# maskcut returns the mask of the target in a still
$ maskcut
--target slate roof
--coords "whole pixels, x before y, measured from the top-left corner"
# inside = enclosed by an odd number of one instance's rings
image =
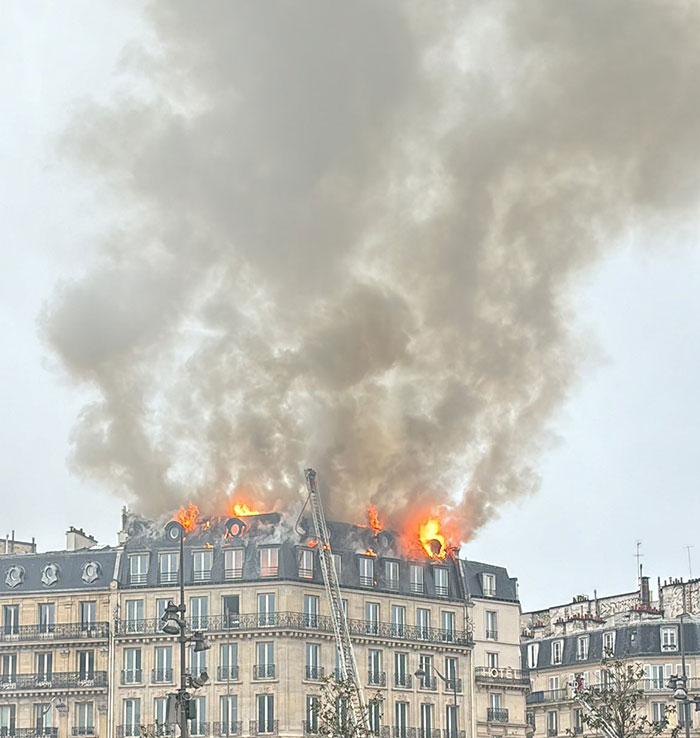
[[[0,559],[0,594],[9,597],[13,594],[21,595],[28,593],[75,590],[82,591],[108,590],[114,572],[117,549],[107,548],[82,549],[77,551],[62,551],[31,554],[3,555]],[[42,576],[48,567],[51,567],[44,583]],[[86,569],[86,565],[94,563],[98,566]],[[19,579],[18,584],[11,585]]]
[[[509,577],[506,568],[485,563],[467,560],[462,562],[468,592],[470,596],[480,598],[485,597],[483,590],[481,573],[488,573],[493,574],[495,578],[496,589],[495,596],[488,596],[487,599],[514,602],[518,602],[517,585],[517,579]]]

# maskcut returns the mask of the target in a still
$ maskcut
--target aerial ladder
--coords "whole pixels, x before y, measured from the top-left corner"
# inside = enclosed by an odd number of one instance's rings
[[[316,472],[309,467],[305,472],[308,495],[304,508],[310,506],[313,524],[318,543],[320,564],[331,615],[337,650],[341,678],[350,686],[350,719],[356,727],[369,731],[369,717],[349,631],[330,543],[330,536],[320,497],[316,485]]]

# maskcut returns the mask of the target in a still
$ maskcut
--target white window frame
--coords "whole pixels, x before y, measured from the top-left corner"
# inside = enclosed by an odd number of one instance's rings
[[[366,587],[370,587],[374,586],[374,558],[360,555],[359,558],[359,569],[360,585]]]
[[[399,587],[399,564],[397,561],[387,560],[385,562],[385,575],[386,585],[389,590],[398,591]]]
[[[589,650],[590,640],[588,635],[577,636],[576,653],[576,659],[579,661],[584,661],[588,659],[589,654]]]
[[[496,596],[496,578],[494,574],[486,572],[481,573],[482,581],[482,588],[483,596],[486,597],[492,598]]]
[[[616,635],[615,631],[611,631],[603,633],[603,657],[607,657],[614,654],[615,650],[615,645]]]
[[[298,569],[298,574],[299,578],[308,579],[313,579],[314,571],[314,555],[312,550],[307,548],[303,548],[299,550]]]
[[[178,582],[179,578],[179,553],[175,551],[164,551],[159,553],[158,564],[158,576],[159,584],[174,584]]]
[[[203,582],[210,581],[212,576],[213,556],[213,549],[198,550],[193,552],[193,581],[198,582]]]
[[[540,643],[530,643],[527,647],[527,652],[528,668],[533,669],[537,668]]]
[[[259,554],[260,572],[262,577],[277,577],[279,573],[279,547],[273,547],[267,546],[259,549]]]
[[[129,555],[129,585],[143,585],[147,584],[147,579],[149,567],[149,554],[145,552],[134,553]]]
[[[244,552],[244,548],[229,548],[224,551],[224,573],[225,579],[243,579]]]
[[[662,626],[660,629],[660,635],[661,649],[663,652],[678,651],[678,630],[676,626]]]
[[[445,567],[433,566],[434,576],[435,592],[437,597],[445,597],[449,596],[449,580],[448,571]]]
[[[551,642],[551,665],[558,665],[562,664],[563,655],[564,643],[563,639],[558,639]]]

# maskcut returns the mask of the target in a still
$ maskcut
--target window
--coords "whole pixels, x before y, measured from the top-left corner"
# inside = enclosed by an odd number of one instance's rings
[[[257,642],[256,647],[257,663],[254,668],[254,676],[256,679],[275,678],[274,648],[274,642]]]
[[[159,584],[174,584],[178,582],[179,574],[179,554],[175,552],[164,552],[159,554]]]
[[[239,599],[239,595],[222,595],[222,611],[224,628],[228,629],[237,628],[240,626]]]
[[[557,698],[559,696],[556,694],[559,690],[560,681],[558,675],[548,677],[548,684],[551,697]]]
[[[433,713],[434,705],[427,703],[422,703],[420,706],[420,711],[419,734],[420,738],[432,738],[433,722]]]
[[[500,710],[502,707],[502,695],[499,693],[495,693],[491,692],[493,693],[489,693],[489,707],[493,710]]]
[[[81,630],[88,630],[95,626],[96,620],[96,601],[82,601],[80,604],[80,618]]]
[[[382,651],[377,649],[368,649],[368,684],[373,685],[382,686],[384,681],[384,675],[382,671]]]
[[[238,723],[238,704],[237,695],[224,695],[220,697],[220,736],[236,735],[241,732]]]
[[[204,596],[200,596],[196,597],[191,597],[189,604],[190,626],[193,631],[198,631],[205,630],[208,626],[208,597]]]
[[[193,677],[199,677],[203,673],[207,671],[207,651],[196,652],[192,645],[189,650],[189,658],[190,672]]]
[[[170,733],[167,727],[167,704],[168,700],[167,697],[154,698],[154,731],[155,736],[162,736]]]
[[[449,595],[448,574],[447,568],[439,567],[434,567],[435,592],[437,596],[445,597]]]
[[[79,650],[77,654],[78,680],[83,681],[94,679],[94,669],[95,657],[94,650]]]
[[[258,625],[262,627],[272,626],[275,625],[276,620],[275,599],[275,593],[262,593],[257,595]]]
[[[456,657],[445,657],[444,664],[444,674],[447,681],[445,687],[453,692],[456,686],[458,692],[461,688],[461,687],[458,681],[458,662]],[[453,683],[457,680],[457,684]]]
[[[319,601],[319,597],[315,595],[304,595],[304,626],[310,628],[318,628]]]
[[[400,687],[411,687],[410,678],[408,671],[408,654],[404,652],[394,652],[394,685]]]
[[[318,734],[319,726],[318,712],[320,707],[319,697],[315,695],[307,695],[306,699],[304,733],[312,735]]]
[[[243,576],[244,549],[238,548],[224,550],[224,559],[225,579],[241,579]]]
[[[333,560],[338,581],[341,582],[342,566],[342,558],[340,554],[332,554]]]
[[[649,678],[645,686],[647,689],[654,690],[659,690],[665,688],[665,680],[664,665],[650,665],[648,668],[648,674]]]
[[[481,575],[482,592],[485,597],[495,597],[496,593],[496,582],[495,575],[488,573],[483,572]]]
[[[394,738],[406,738],[408,725],[408,703],[404,701],[397,701],[395,704]]]
[[[395,591],[398,591],[399,587],[399,566],[398,562],[392,561],[385,561],[385,576],[387,589]]]
[[[16,729],[16,705],[12,704],[10,705],[0,705],[0,734],[13,736]]]
[[[540,643],[534,643],[528,644],[527,651],[527,658],[528,668],[532,669],[536,668],[538,663],[539,647]]]
[[[584,726],[583,721],[583,712],[581,708],[575,708],[573,712],[573,730],[574,734],[582,734]]]
[[[419,687],[426,689],[435,689],[436,685],[436,678],[433,673],[433,656],[421,654],[419,658],[419,670],[425,672],[425,676],[419,678]]]
[[[138,633],[143,631],[144,627],[144,621],[143,600],[127,600],[125,604],[126,606],[126,633]]]
[[[370,731],[374,736],[379,736],[381,732],[381,722],[382,706],[379,701],[374,701],[369,704],[369,713]]]
[[[360,576],[360,584],[363,586],[373,586],[374,582],[374,560],[371,558],[362,556],[359,558]]]
[[[262,694],[256,696],[257,710],[256,730],[257,734],[270,734],[275,732],[274,707],[274,695],[268,694]]]
[[[448,704],[445,709],[445,738],[457,738],[458,734],[458,720],[457,707],[453,704]]]
[[[123,733],[126,738],[134,738],[140,735],[141,722],[140,699],[137,698],[123,700]]]
[[[666,723],[666,702],[652,702],[652,721],[655,723]]]
[[[662,651],[677,651],[677,627],[662,627],[660,632],[661,638],[661,647]]]
[[[172,648],[169,646],[156,646],[154,652],[154,668],[152,678],[153,683],[166,683],[171,682],[173,677],[172,662]]]
[[[298,570],[298,577],[306,579],[312,579],[314,572],[314,555],[312,550],[308,549],[302,549],[299,551]]]
[[[52,677],[53,656],[52,652],[41,652],[36,654],[36,668],[37,680],[40,682],[47,682],[51,681]]]
[[[498,636],[498,626],[497,611],[486,611],[486,621],[485,636],[487,640],[497,640]]]
[[[141,648],[124,648],[124,667],[122,677],[122,684],[136,684],[141,683],[142,679],[141,660]]]
[[[306,659],[305,670],[305,678],[308,680],[318,680],[322,678],[322,674],[320,664],[320,645],[307,642],[305,650]]]
[[[487,668],[498,668],[498,652],[486,652],[487,662]]]
[[[129,581],[131,585],[143,585],[147,583],[148,563],[149,555],[145,553],[141,553],[137,554],[133,554],[129,556]]]
[[[5,653],[0,656],[0,683],[5,684],[13,683],[16,681],[17,667],[17,654],[11,654]]]
[[[218,679],[228,681],[238,679],[238,645],[235,643],[220,644],[219,666]]]
[[[551,642],[551,663],[554,665],[562,663],[563,645],[563,640],[556,640]]]
[[[74,735],[77,731],[77,735],[93,735],[95,731],[94,712],[94,702],[78,702],[75,707],[75,718]]]
[[[587,660],[589,652],[589,636],[579,636],[577,639],[577,660]]]
[[[15,635],[19,633],[19,605],[3,605],[3,633],[6,635]]]
[[[615,631],[603,633],[603,657],[610,657],[614,655],[615,647]]]
[[[46,736],[51,734],[51,722],[52,714],[51,703],[34,703],[34,728],[36,736]]]
[[[410,567],[410,591],[413,593],[422,594],[424,591],[424,567],[419,565],[411,564]]]
[[[430,634],[430,610],[426,608],[417,608],[416,613],[416,624],[419,638],[424,639],[428,639]]]
[[[259,548],[260,567],[261,577],[276,577],[278,574],[278,556],[279,550],[275,547]]]
[[[443,641],[450,642],[454,641],[455,635],[455,624],[456,622],[455,613],[451,611],[441,611],[441,638]]]
[[[405,637],[406,610],[405,606],[393,605],[391,607],[391,632],[393,637],[401,638]]]
[[[206,550],[193,552],[193,578],[194,582],[211,581],[213,560],[213,552],[210,548]]]
[[[679,702],[677,706],[678,714],[678,725],[684,728],[686,725],[686,720],[688,725],[691,729],[693,724],[692,717],[691,706],[691,702]]]
[[[547,734],[548,738],[552,738],[558,734],[558,713],[555,711],[547,711]]]
[[[375,635],[379,633],[380,607],[379,603],[367,602],[365,605],[365,630],[367,634]]]
[[[42,634],[52,634],[55,630],[55,607],[54,603],[41,603],[38,607],[39,632]]]
[[[190,697],[190,707],[193,711],[192,719],[189,722],[190,735],[195,736],[202,736],[206,734],[208,727],[206,721],[206,699],[204,696]]]

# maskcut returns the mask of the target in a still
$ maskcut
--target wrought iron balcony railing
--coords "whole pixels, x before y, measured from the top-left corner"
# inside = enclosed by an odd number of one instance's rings
[[[73,623],[59,623],[48,625],[44,624],[22,625],[6,625],[0,629],[0,643],[35,640],[42,641],[46,640],[51,641],[93,639],[107,639],[109,635],[109,623],[105,622],[85,623],[77,622]]]
[[[323,667],[306,665],[305,668],[305,680],[316,681],[320,680],[324,678],[325,671]]]
[[[192,736],[209,736],[210,732],[210,723],[207,722],[189,721],[189,734]]]
[[[64,672],[48,674],[21,674],[0,676],[0,693],[31,690],[83,688],[87,689],[98,688],[105,688],[107,684],[107,671],[96,671],[87,676],[78,672]]]
[[[417,733],[415,727],[399,726],[392,726],[392,734],[393,738],[416,738]]]
[[[160,585],[175,584],[179,583],[179,571],[158,571],[158,582]]]
[[[432,690],[437,690],[437,677],[426,676],[424,677],[417,677],[417,685],[419,689]]]
[[[225,737],[232,736],[240,736],[242,733],[242,721],[224,721],[222,722],[214,722],[212,725],[212,735]]]
[[[91,726],[76,726],[72,727],[71,732],[73,736],[95,736],[95,725]]]
[[[123,669],[121,672],[121,685],[134,684],[142,684],[142,669]]]
[[[314,736],[319,735],[319,720],[308,721],[304,720],[306,721],[302,721],[302,732],[304,736]]]
[[[461,693],[463,688],[462,685],[462,678],[457,678],[455,679],[448,679],[443,682],[443,687],[444,691],[452,693],[456,692]]]
[[[412,675],[405,673],[394,673],[394,686],[400,688],[411,688],[412,684]]]
[[[486,629],[485,634],[485,638],[488,640],[497,640],[498,638],[498,631],[494,629]]]
[[[152,669],[152,683],[171,683],[173,680],[173,668],[164,668],[162,669]]]
[[[477,682],[505,684],[516,684],[525,686],[529,686],[530,682],[529,672],[517,669],[496,667],[475,667],[475,677]]]
[[[275,664],[263,664],[259,665],[254,665],[253,670],[253,678],[257,680],[262,679],[270,679],[275,678],[276,672]]]
[[[567,689],[556,689],[554,690],[542,690],[533,692],[526,697],[526,704],[535,704],[557,702],[563,701],[567,699]]]
[[[197,616],[196,621],[197,629],[213,632],[246,631],[277,628],[328,633],[334,633],[332,620],[330,616],[287,611],[272,613],[253,613],[234,615]],[[466,630],[431,628],[424,626],[402,625],[358,619],[348,619],[348,628],[352,637],[377,637],[383,640],[418,641],[429,643],[449,643],[458,646],[472,646],[473,638],[471,627]],[[157,618],[136,620],[117,620],[115,624],[115,632],[117,636],[144,635],[154,635],[162,633],[162,622]]]
[[[383,687],[386,686],[386,673],[382,671],[373,670],[373,669],[368,671],[367,677],[367,681],[368,685],[375,686],[379,686]]]
[[[238,665],[232,665],[228,666],[219,666],[217,670],[217,679],[220,681],[234,681],[238,680],[239,676],[239,669]]]
[[[508,710],[504,708],[487,708],[487,722],[494,722],[503,723],[508,722]]]
[[[54,727],[45,727],[39,726],[35,727],[19,728],[7,726],[2,726],[0,729],[0,736],[10,738],[55,738],[58,734],[58,728]]]
[[[277,720],[249,720],[249,732],[251,736],[266,735],[277,735],[279,732],[279,724]]]

